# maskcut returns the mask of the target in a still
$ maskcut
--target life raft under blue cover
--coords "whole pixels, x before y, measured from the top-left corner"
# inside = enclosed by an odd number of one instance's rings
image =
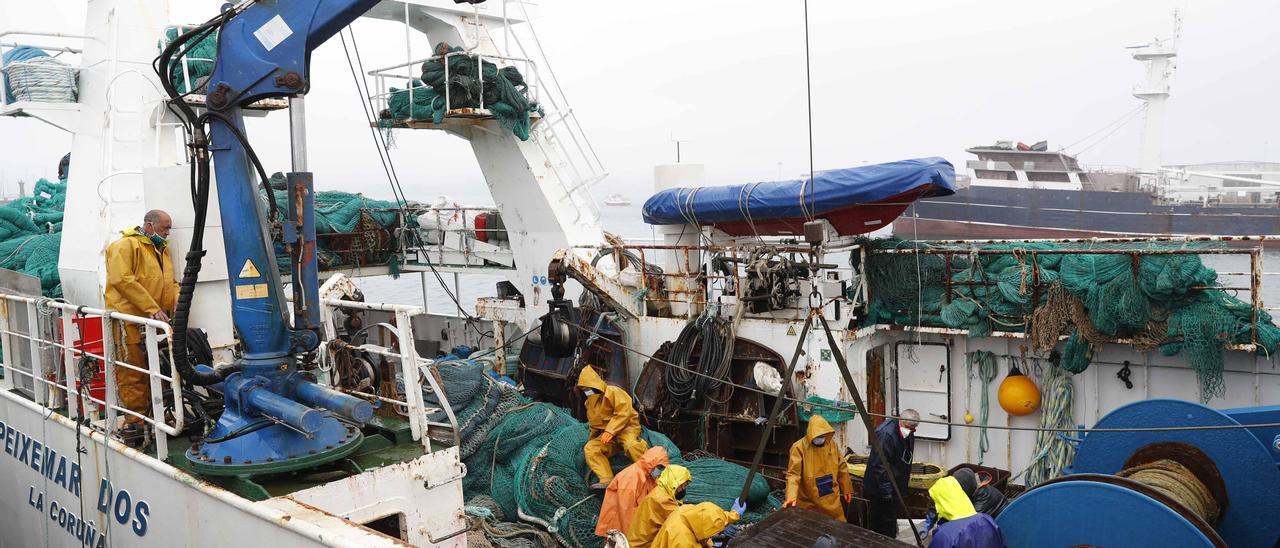
[[[803,223],[812,218],[826,219],[840,235],[867,233],[889,225],[916,199],[955,194],[955,174],[953,165],[941,157],[930,157],[821,172],[811,181],[807,179],[695,188],[675,188],[664,190],[650,197],[642,207],[645,223],[656,225],[690,224],[710,225],[733,236],[803,234]]]

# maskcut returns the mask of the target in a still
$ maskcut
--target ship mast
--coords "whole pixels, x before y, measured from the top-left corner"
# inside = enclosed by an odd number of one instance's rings
[[[1162,186],[1160,174],[1166,103],[1170,93],[1170,81],[1173,76],[1182,22],[1180,14],[1174,10],[1174,31],[1171,38],[1159,39],[1145,45],[1131,47],[1133,58],[1146,66],[1146,77],[1144,82],[1134,87],[1133,95],[1144,102],[1145,115],[1140,144],[1138,167],[1143,186],[1155,190]]]

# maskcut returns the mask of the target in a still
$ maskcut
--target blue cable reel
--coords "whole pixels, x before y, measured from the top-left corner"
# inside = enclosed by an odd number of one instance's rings
[[[1091,432],[1083,439],[1068,475],[1040,484],[1013,501],[997,519],[1009,547],[1089,545],[1113,547],[1136,546],[1186,547],[1243,546],[1273,547],[1280,541],[1280,478],[1280,451],[1268,447],[1272,435],[1268,429],[1247,427],[1193,430],[1153,430],[1122,432]],[[1193,402],[1160,399],[1133,403],[1112,411],[1094,426],[1099,429],[1139,429],[1198,426],[1232,426],[1280,422],[1280,407],[1217,410]],[[1173,460],[1190,472],[1212,496],[1213,516],[1206,520],[1182,502],[1155,488],[1116,473],[1163,459]]]

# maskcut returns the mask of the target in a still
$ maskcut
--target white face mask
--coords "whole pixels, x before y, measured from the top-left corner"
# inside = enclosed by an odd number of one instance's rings
[[[589,397],[596,394],[596,391],[592,389],[584,389],[583,393],[585,397]]]
[[[823,447],[828,439],[824,436],[816,438],[812,441],[812,444],[818,447]]]
[[[663,467],[655,467],[651,472],[652,479],[657,480],[661,475],[663,471]]]
[[[910,436],[913,432],[909,429],[905,427],[900,426],[899,429],[901,434],[904,439]]]

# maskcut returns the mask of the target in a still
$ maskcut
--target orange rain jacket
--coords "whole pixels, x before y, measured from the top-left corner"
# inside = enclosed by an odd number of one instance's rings
[[[608,485],[595,531],[596,535],[603,537],[611,530],[628,531],[633,517],[640,502],[656,485],[656,481],[651,474],[652,470],[659,466],[667,466],[669,462],[668,453],[663,446],[656,446],[647,450],[640,459],[617,474]]]

